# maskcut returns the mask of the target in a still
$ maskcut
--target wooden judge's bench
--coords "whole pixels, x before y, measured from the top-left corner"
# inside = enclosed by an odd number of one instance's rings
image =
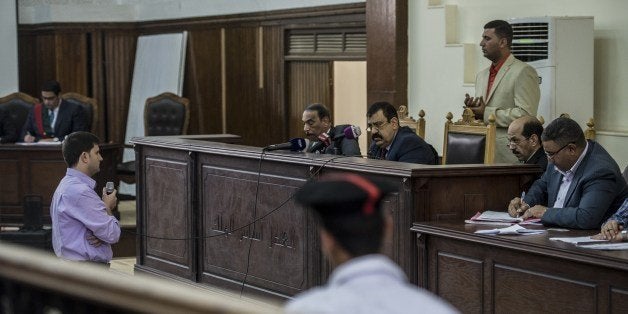
[[[292,196],[308,179],[330,173],[354,173],[387,181],[399,186],[399,192],[387,198],[384,207],[393,214],[395,228],[392,243],[386,243],[385,252],[404,269],[411,281],[417,283],[416,236],[409,230],[415,221],[463,220],[482,210],[504,210],[508,202],[541,171],[532,165],[468,165],[430,166],[330,155],[321,155],[282,151],[263,153],[261,148],[211,142],[181,137],[144,137],[134,139],[138,175],[137,217],[138,249],[136,269],[193,283],[215,285],[245,292],[285,298],[325,282],[330,270],[328,263],[321,254],[317,224],[310,213],[295,203]]]

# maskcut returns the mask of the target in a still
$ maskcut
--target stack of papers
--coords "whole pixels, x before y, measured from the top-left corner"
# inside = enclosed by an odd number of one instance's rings
[[[478,230],[474,233],[483,234],[488,234],[511,235],[521,235],[540,234],[546,232],[546,230],[527,229],[517,224],[504,228],[493,229],[485,230]]]
[[[507,212],[485,211],[482,213],[478,212],[478,213],[469,219],[464,221],[465,223],[476,224],[483,224],[496,225],[509,226],[513,224],[520,223],[523,225],[528,224],[540,224],[540,218],[533,218],[525,220],[524,222],[522,218],[515,217],[511,217]]]
[[[628,250],[628,242],[611,242],[607,240],[603,240],[593,239],[589,236],[585,236],[583,237],[558,237],[550,238],[550,240],[556,241],[560,241],[573,244],[579,247],[583,248],[601,250]]]

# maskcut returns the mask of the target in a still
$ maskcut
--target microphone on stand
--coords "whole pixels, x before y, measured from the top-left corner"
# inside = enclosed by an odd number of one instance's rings
[[[361,130],[359,126],[352,125],[348,125],[343,131],[343,132],[334,136],[334,140],[342,138],[351,139],[356,139],[362,134]]]
[[[278,144],[269,145],[269,146],[263,148],[264,151],[285,150],[296,151],[302,151],[306,146],[305,139],[301,138],[294,138],[289,141],[289,142]]]

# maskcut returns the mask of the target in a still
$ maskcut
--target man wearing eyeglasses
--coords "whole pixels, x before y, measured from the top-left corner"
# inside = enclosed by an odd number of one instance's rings
[[[344,137],[344,130],[351,127],[350,125],[341,125],[333,126],[329,109],[322,104],[315,103],[307,106],[302,115],[302,120],[304,124],[304,130],[306,137],[310,140],[306,152],[312,153],[331,154],[350,156],[361,156],[361,154],[357,137],[351,138]]]
[[[530,116],[524,116],[513,121],[508,128],[508,147],[520,162],[527,164],[535,164],[540,166],[544,171],[547,167],[548,161],[541,144],[541,137],[543,130],[543,126],[537,118]]]
[[[617,210],[628,196],[628,186],[621,174],[619,167],[615,161],[599,143],[585,140],[583,132],[578,123],[568,118],[557,118],[548,125],[541,135],[542,145],[549,162],[547,170],[539,180],[535,181],[523,200],[517,197],[510,201],[509,210],[510,216],[520,216],[524,219],[533,217],[540,218],[543,225],[552,225],[577,229],[596,229]]]
[[[372,143],[369,149],[368,157],[374,159],[379,159],[404,162],[426,164],[437,164],[438,157],[436,152],[433,147],[420,138],[413,130],[406,126],[400,127],[396,108],[388,102],[376,102],[370,106],[367,112],[368,124],[368,130],[371,134]]]

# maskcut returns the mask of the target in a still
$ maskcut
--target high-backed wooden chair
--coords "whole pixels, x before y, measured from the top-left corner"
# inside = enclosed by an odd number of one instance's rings
[[[39,102],[38,99],[31,96],[27,94],[20,92],[16,92],[0,98],[0,110],[3,110],[8,113],[9,117],[13,120],[15,126],[18,130],[22,130],[27,118],[29,112],[34,105]]]
[[[72,92],[61,94],[61,98],[66,102],[77,104],[82,106],[86,114],[87,122],[87,128],[90,132],[95,133],[97,132],[98,122],[98,107],[96,99]]]
[[[469,108],[465,108],[462,118],[456,122],[452,122],[453,114],[450,112],[446,115],[447,121],[444,128],[444,140],[442,164],[492,164],[495,156],[496,130],[495,119],[494,115],[490,115],[488,125],[480,120],[475,120],[473,112]]]
[[[181,97],[169,92],[167,92],[147,99],[145,105],[144,116],[145,136],[173,135],[186,135],[189,122],[189,99]]]
[[[147,99],[145,103],[144,114],[144,120],[145,136],[186,135],[189,122],[189,100],[169,92],[166,92]],[[135,161],[130,161],[117,164],[117,176],[119,180],[130,184],[135,182]]]
[[[406,126],[415,131],[418,136],[424,139],[425,137],[425,118],[424,120],[425,112],[422,110],[419,111],[419,117],[418,121],[409,115],[407,107],[408,106],[402,105],[398,107],[397,113],[400,127]]]

